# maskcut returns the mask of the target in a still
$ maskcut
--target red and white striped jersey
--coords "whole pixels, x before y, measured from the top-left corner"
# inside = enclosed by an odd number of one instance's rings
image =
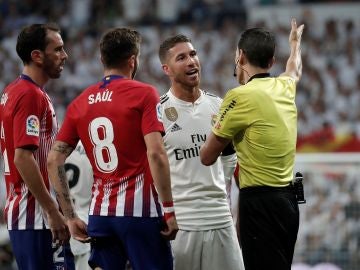
[[[1,136],[1,150],[4,161],[4,171],[6,183],[7,195],[7,199],[5,209],[5,216],[9,230],[17,230],[44,229],[46,225],[41,207],[35,199],[25,184],[13,162],[16,148],[26,148],[35,149],[34,156],[39,166],[43,179],[48,190],[50,189],[46,165],[47,157],[48,153],[55,138],[58,128],[54,109],[48,95],[29,77],[22,74],[19,78],[6,87],[1,96],[0,114]]]
[[[158,196],[154,186],[148,162],[144,136],[152,132],[164,132],[163,126],[159,118],[159,97],[155,88],[147,84],[113,75],[106,77],[101,81],[89,87],[70,104],[67,110],[63,124],[56,140],[68,143],[75,148],[78,141],[81,140],[93,169],[94,179],[89,215],[115,216],[157,217],[161,215],[161,207],[158,201]]]

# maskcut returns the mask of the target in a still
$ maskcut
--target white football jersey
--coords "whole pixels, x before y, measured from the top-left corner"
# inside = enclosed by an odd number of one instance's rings
[[[69,186],[71,195],[74,202],[75,209],[79,217],[88,224],[88,213],[92,195],[91,191],[93,182],[93,173],[91,165],[86,155],[83,145],[79,142],[75,149],[67,159],[66,158],[65,167],[66,172],[69,182]],[[90,251],[90,244],[84,244],[76,240],[72,239],[70,240],[71,248],[75,256]]]
[[[185,230],[205,230],[223,228],[232,225],[232,219],[227,200],[226,195],[223,167],[220,158],[212,166],[205,166],[201,163],[199,154],[201,145],[205,142],[206,138],[210,132],[218,112],[222,100],[218,97],[201,90],[201,95],[194,103],[181,100],[175,97],[170,91],[161,97],[161,111],[165,132],[164,141],[170,164],[171,181],[174,204],[177,221],[180,229]]]

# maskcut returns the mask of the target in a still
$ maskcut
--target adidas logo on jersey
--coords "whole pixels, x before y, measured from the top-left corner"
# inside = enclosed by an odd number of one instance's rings
[[[175,123],[172,127],[170,131],[173,132],[178,131],[183,129],[179,126],[179,125]]]

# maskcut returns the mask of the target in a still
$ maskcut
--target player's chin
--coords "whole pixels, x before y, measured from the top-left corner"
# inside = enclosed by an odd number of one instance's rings
[[[191,87],[195,87],[199,86],[200,82],[201,81],[197,78],[195,79],[187,80],[187,86]]]
[[[49,76],[49,78],[54,79],[56,79],[60,77],[61,75],[61,71],[55,71],[57,72],[52,72],[48,74]]]

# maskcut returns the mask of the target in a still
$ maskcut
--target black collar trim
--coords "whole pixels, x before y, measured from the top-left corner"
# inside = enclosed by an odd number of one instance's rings
[[[270,77],[270,73],[259,73],[254,75],[247,81],[249,82],[254,79],[257,78],[263,78]]]

